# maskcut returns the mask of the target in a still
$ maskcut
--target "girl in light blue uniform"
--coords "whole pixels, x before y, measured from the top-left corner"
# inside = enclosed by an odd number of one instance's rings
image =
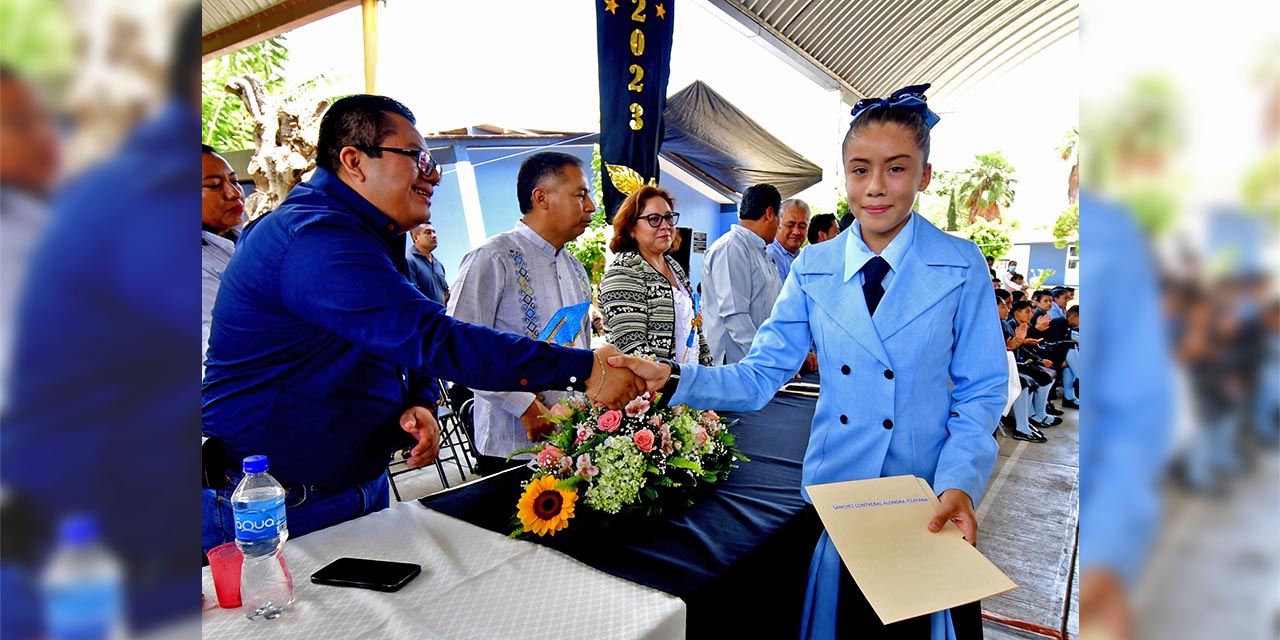
[[[927,107],[922,84],[900,90],[887,99],[859,101],[842,147],[848,203],[857,221],[834,241],[809,247],[797,257],[769,319],[762,325],[744,361],[724,367],[679,366],[680,379],[669,401],[701,408],[752,410],[763,406],[799,368],[814,341],[822,374],[821,389],[803,466],[803,485],[910,474],[926,479],[939,495],[941,508],[928,526],[935,531],[950,519],[976,543],[976,508],[994,466],[998,447],[992,435],[1005,402],[1008,370],[986,262],[974,243],[947,235],[912,210],[916,195],[930,184],[929,131],[939,118]],[[812,557],[802,630],[803,638],[963,638],[982,633],[977,603],[884,627],[870,610],[824,532]]]

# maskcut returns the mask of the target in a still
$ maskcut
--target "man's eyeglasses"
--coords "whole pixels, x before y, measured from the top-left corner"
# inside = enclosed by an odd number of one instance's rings
[[[418,168],[421,174],[425,176],[429,176],[440,168],[440,164],[434,160],[427,149],[406,149],[381,146],[357,146],[357,148],[367,153],[375,151],[389,152],[411,157],[416,158]]]
[[[647,222],[650,227],[659,228],[664,222],[673,227],[678,223],[681,214],[675,211],[665,215],[653,214],[646,216],[639,216],[637,220],[643,220]]]

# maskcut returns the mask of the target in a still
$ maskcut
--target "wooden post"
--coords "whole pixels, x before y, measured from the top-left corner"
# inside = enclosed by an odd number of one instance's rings
[[[362,0],[363,43],[364,53],[364,66],[365,92],[369,94],[376,94],[376,79],[378,52],[378,17],[377,0]]]

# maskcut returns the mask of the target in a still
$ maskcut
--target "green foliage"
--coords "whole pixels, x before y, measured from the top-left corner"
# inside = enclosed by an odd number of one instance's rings
[[[1006,208],[1012,204],[1016,196],[1015,187],[1018,181],[1015,176],[1016,170],[1008,161],[1000,150],[975,156],[974,164],[963,172],[958,191],[959,196],[968,210],[970,219],[976,218],[984,211],[994,210],[998,219],[1002,208]]]
[[[586,269],[593,288],[597,286],[602,278],[605,266],[605,229],[607,225],[603,203],[602,175],[602,163],[598,144],[593,148],[592,171],[594,177],[591,194],[592,199],[599,207],[592,217],[592,222],[582,235],[565,245],[566,249],[578,259]]]
[[[253,121],[238,97],[226,91],[227,81],[251,73],[260,78],[269,94],[278,95],[286,86],[281,73],[289,55],[284,36],[277,36],[209,61],[202,65],[202,142],[222,151],[228,151],[253,148]]]
[[[968,225],[968,218],[959,216],[957,198],[959,186],[963,183],[964,176],[963,172],[934,169],[929,187],[919,195],[917,210],[927,219],[940,228],[950,231],[957,231]]]
[[[1078,203],[1069,206],[1060,214],[1055,223],[1053,229],[1053,234],[1055,238],[1055,247],[1059,249],[1066,248],[1069,242],[1077,238],[1079,234],[1079,208]]]
[[[964,229],[965,236],[977,244],[983,256],[998,259],[1005,255],[1012,247],[1010,230],[1009,226],[998,221],[990,221],[983,219],[979,219]]]
[[[835,215],[838,221],[851,212],[848,202],[846,193],[844,191],[837,189],[837,199],[835,209]]]
[[[74,66],[75,34],[72,23],[61,2],[54,0],[2,0],[0,4],[0,61],[13,68],[36,86],[47,90],[63,88],[69,82]]]

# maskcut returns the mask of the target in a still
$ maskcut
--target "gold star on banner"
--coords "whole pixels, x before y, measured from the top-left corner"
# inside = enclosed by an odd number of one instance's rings
[[[612,14],[616,15],[616,10],[619,6],[615,0],[605,0],[605,9]]]
[[[665,19],[666,12],[665,8],[663,4],[659,3],[660,4],[656,4],[656,13],[659,18]]]

